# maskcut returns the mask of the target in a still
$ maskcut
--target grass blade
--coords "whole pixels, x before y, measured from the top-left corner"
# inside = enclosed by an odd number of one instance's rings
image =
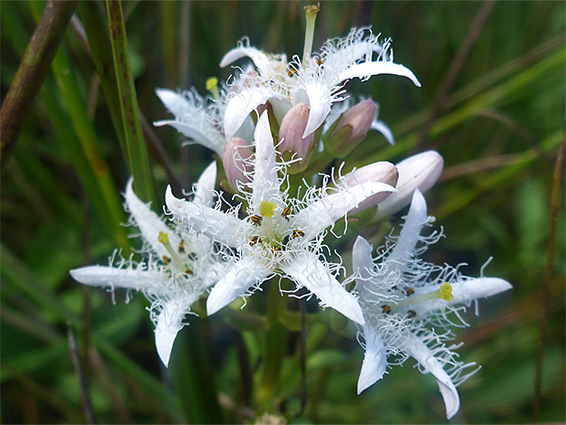
[[[51,63],[63,38],[65,31],[77,5],[77,1],[61,1],[50,0],[47,5],[38,24],[2,106],[0,113],[0,135],[2,133],[0,155],[0,168],[3,173],[14,146],[17,141],[26,116],[39,92]]]
[[[137,195],[146,201],[152,201],[157,205],[146,147],[139,118],[139,110],[135,88],[129,63],[127,41],[121,1],[106,1],[115,72],[122,114],[122,119],[128,155],[128,160],[130,172],[133,177]]]

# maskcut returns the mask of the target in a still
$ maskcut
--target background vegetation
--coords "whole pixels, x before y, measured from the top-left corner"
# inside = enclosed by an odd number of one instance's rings
[[[129,64],[138,100],[132,95],[129,74],[119,88],[105,71],[114,69],[105,3],[81,3],[25,123],[1,182],[1,423],[108,423],[253,422],[265,412],[249,404],[254,387],[253,373],[260,365],[262,334],[254,328],[254,317],[219,313],[210,319],[190,317],[191,325],[180,332],[169,371],[160,366],[143,295],[135,295],[127,305],[119,292],[114,306],[111,294],[79,286],[68,276],[68,270],[85,264],[104,264],[116,246],[128,250],[120,194],[130,173],[153,174],[154,184],[146,185],[146,199],[161,200],[168,181],[187,189],[213,157],[200,146],[180,147],[182,140],[173,129],[142,125],[169,116],[154,93],[155,87],[187,88],[193,85],[202,93],[208,76],[228,77],[230,69],[218,69],[219,59],[244,35],[263,50],[301,54],[304,28],[303,2],[146,2],[123,2]],[[349,168],[380,160],[399,161],[409,154],[435,148],[444,156],[446,168],[439,184],[427,195],[431,212],[448,235],[428,253],[430,261],[469,264],[464,272],[475,276],[489,256],[495,257],[485,273],[512,281],[515,290],[481,303],[481,317],[469,316],[472,328],[459,331],[462,358],[482,364],[484,369],[459,388],[463,405],[455,421],[470,423],[531,423],[544,284],[550,295],[544,319],[546,324],[539,421],[565,421],[564,313],[565,229],[563,197],[559,204],[556,229],[550,232],[553,173],[564,134],[565,102],[565,6],[563,2],[351,2],[322,2],[317,24],[315,48],[328,37],[345,36],[351,26],[372,25],[375,32],[392,38],[396,61],[412,69],[423,84],[420,90],[401,78],[382,76],[348,85],[355,95],[369,95],[380,103],[380,118],[390,125],[398,141],[392,148],[375,132],[348,157]],[[282,348],[289,351],[278,396],[268,408],[274,420],[302,423],[436,423],[445,421],[444,407],[433,378],[412,370],[411,360],[358,397],[354,391],[363,352],[338,316],[326,311],[321,320],[307,328],[306,405],[302,410],[297,327]],[[46,3],[1,1],[1,92],[4,99]],[[140,148],[132,162],[122,153],[143,137],[149,146],[148,167],[142,168],[144,149]],[[123,127],[120,108],[130,108],[136,118],[138,105],[144,120]],[[552,268],[547,267],[547,245],[556,239]],[[88,388],[91,407],[84,400],[84,388]],[[86,47],[82,25],[87,31],[90,47]]]

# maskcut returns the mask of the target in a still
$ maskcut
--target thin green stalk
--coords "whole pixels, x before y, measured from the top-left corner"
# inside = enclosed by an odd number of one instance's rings
[[[95,178],[109,215],[113,224],[107,223],[107,228],[112,229],[112,235],[119,245],[125,249],[129,249],[129,244],[124,230],[119,224],[124,222],[124,216],[117,190],[112,179],[109,168],[98,146],[98,138],[94,129],[93,123],[88,116],[85,104],[80,96],[80,92],[77,82],[73,76],[72,67],[66,50],[62,48],[56,55],[51,65],[54,76],[71,119],[73,126],[81,144],[84,154],[88,160],[89,166]],[[41,4],[31,1],[30,6],[34,14],[38,14]]]
[[[0,149],[0,166],[2,174],[9,159],[14,146],[17,141],[25,119],[41,88],[51,63],[63,38],[65,31],[77,5],[78,1],[60,1],[50,0],[47,4],[14,78],[0,110],[0,132],[1,136]]]
[[[115,234],[114,228],[119,225],[114,222],[108,212],[98,186],[96,179],[83,155],[80,143],[73,130],[68,115],[63,109],[56,94],[55,84],[51,76],[47,76],[40,94],[40,99],[48,112],[44,115],[49,118],[55,128],[55,132],[76,172],[81,183],[110,234]],[[14,2],[5,2],[2,6],[1,23],[15,51],[22,56],[26,48],[28,38],[23,29],[24,25],[14,7]],[[28,160],[33,161],[31,155],[22,154],[18,157],[24,157]]]
[[[116,89],[118,83],[117,82],[113,59],[110,38],[107,27],[107,23],[101,3],[90,0],[86,0],[79,3],[78,12],[86,34],[92,57],[108,107],[109,111],[120,145],[124,158],[127,158],[127,150],[122,119],[121,107],[119,95]]]
[[[265,352],[263,373],[260,385],[257,392],[258,405],[269,409],[278,390],[278,386],[282,364],[285,353],[287,332],[285,327],[280,323],[280,318],[285,309],[285,298],[281,296],[278,283],[275,281],[271,281],[268,294],[268,311],[267,315],[268,323],[268,327],[265,338],[264,354]]]
[[[538,346],[537,350],[536,371],[534,386],[533,413],[533,422],[538,422],[539,418],[541,404],[544,357],[545,346],[547,341],[547,330],[549,310],[549,300],[551,280],[553,272],[553,263],[555,248],[558,210],[560,206],[561,190],[563,183],[564,168],[566,144],[566,140],[563,137],[557,156],[553,177],[553,182],[551,191],[549,236],[547,244],[547,257],[543,284],[542,287]]]
[[[139,111],[134,82],[131,74],[123,12],[120,0],[108,0],[106,2],[114,64],[117,80],[117,87],[121,102],[122,120],[128,155],[128,159],[130,172],[134,179],[134,185],[138,196],[146,201],[152,201],[157,205],[146,147],[139,118]]]

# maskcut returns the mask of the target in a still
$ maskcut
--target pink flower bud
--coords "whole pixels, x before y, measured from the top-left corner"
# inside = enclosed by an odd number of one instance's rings
[[[385,218],[397,212],[410,203],[415,190],[418,189],[423,193],[429,190],[437,181],[443,169],[444,163],[442,156],[438,152],[430,150],[410,157],[396,164],[399,173],[399,177],[396,188],[398,192],[393,194],[378,206],[377,217],[379,219]]]
[[[228,141],[224,148],[222,160],[227,179],[231,187],[235,190],[241,190],[240,186],[243,183],[251,182],[250,173],[254,167],[250,161],[253,154],[252,149],[246,141],[238,137],[234,137]]]
[[[327,133],[325,139],[325,147],[330,153],[336,157],[342,158],[349,154],[362,140],[366,138],[368,132],[371,128],[372,123],[376,117],[377,111],[377,107],[376,103],[368,99],[359,103],[344,113],[332,126]]]
[[[308,162],[315,146],[314,142],[315,132],[304,138],[302,137],[308,121],[310,110],[309,106],[305,104],[297,104],[290,109],[282,119],[278,137],[279,144],[278,149],[281,153],[285,161],[292,160],[299,160],[292,163],[288,168],[289,174],[295,174],[303,171],[307,168]]]
[[[383,161],[370,164],[355,170],[343,176],[340,180],[341,184],[345,187],[351,187],[370,182],[381,182],[395,187],[398,180],[398,172],[395,166],[388,162]],[[376,205],[382,202],[391,195],[391,192],[384,192],[373,195],[362,202],[357,207],[349,212],[354,214]]]

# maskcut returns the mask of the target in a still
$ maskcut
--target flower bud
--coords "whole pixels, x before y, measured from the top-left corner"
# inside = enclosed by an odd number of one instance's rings
[[[381,219],[385,218],[397,212],[410,203],[415,190],[418,189],[423,193],[429,190],[437,181],[443,169],[444,163],[442,156],[437,151],[428,151],[412,156],[395,165],[399,173],[399,177],[396,188],[398,192],[393,194],[378,206],[376,218]]]
[[[288,168],[289,174],[295,174],[303,171],[307,168],[308,162],[315,146],[314,142],[315,132],[304,138],[302,137],[308,121],[310,110],[309,106],[305,104],[297,104],[290,109],[282,119],[278,137],[279,144],[278,149],[281,153],[285,161],[296,160]]]
[[[224,148],[222,159],[226,177],[231,187],[235,190],[241,190],[240,186],[243,183],[249,183],[251,180],[250,173],[253,168],[251,161],[251,159],[253,152],[249,144],[244,140],[238,137],[234,137],[228,141]]]
[[[343,187],[353,187],[357,185],[372,182],[381,182],[395,187],[397,183],[399,174],[395,166],[388,162],[383,161],[370,164],[355,170],[343,176],[340,180]],[[358,207],[350,211],[351,215],[357,213],[374,206],[382,202],[391,195],[391,192],[382,192],[374,195],[361,202]]]
[[[371,128],[372,123],[376,117],[377,111],[377,107],[376,103],[368,99],[359,103],[344,113],[330,128],[324,141],[326,149],[335,157],[342,158],[349,154],[362,140],[366,138],[368,132]]]

